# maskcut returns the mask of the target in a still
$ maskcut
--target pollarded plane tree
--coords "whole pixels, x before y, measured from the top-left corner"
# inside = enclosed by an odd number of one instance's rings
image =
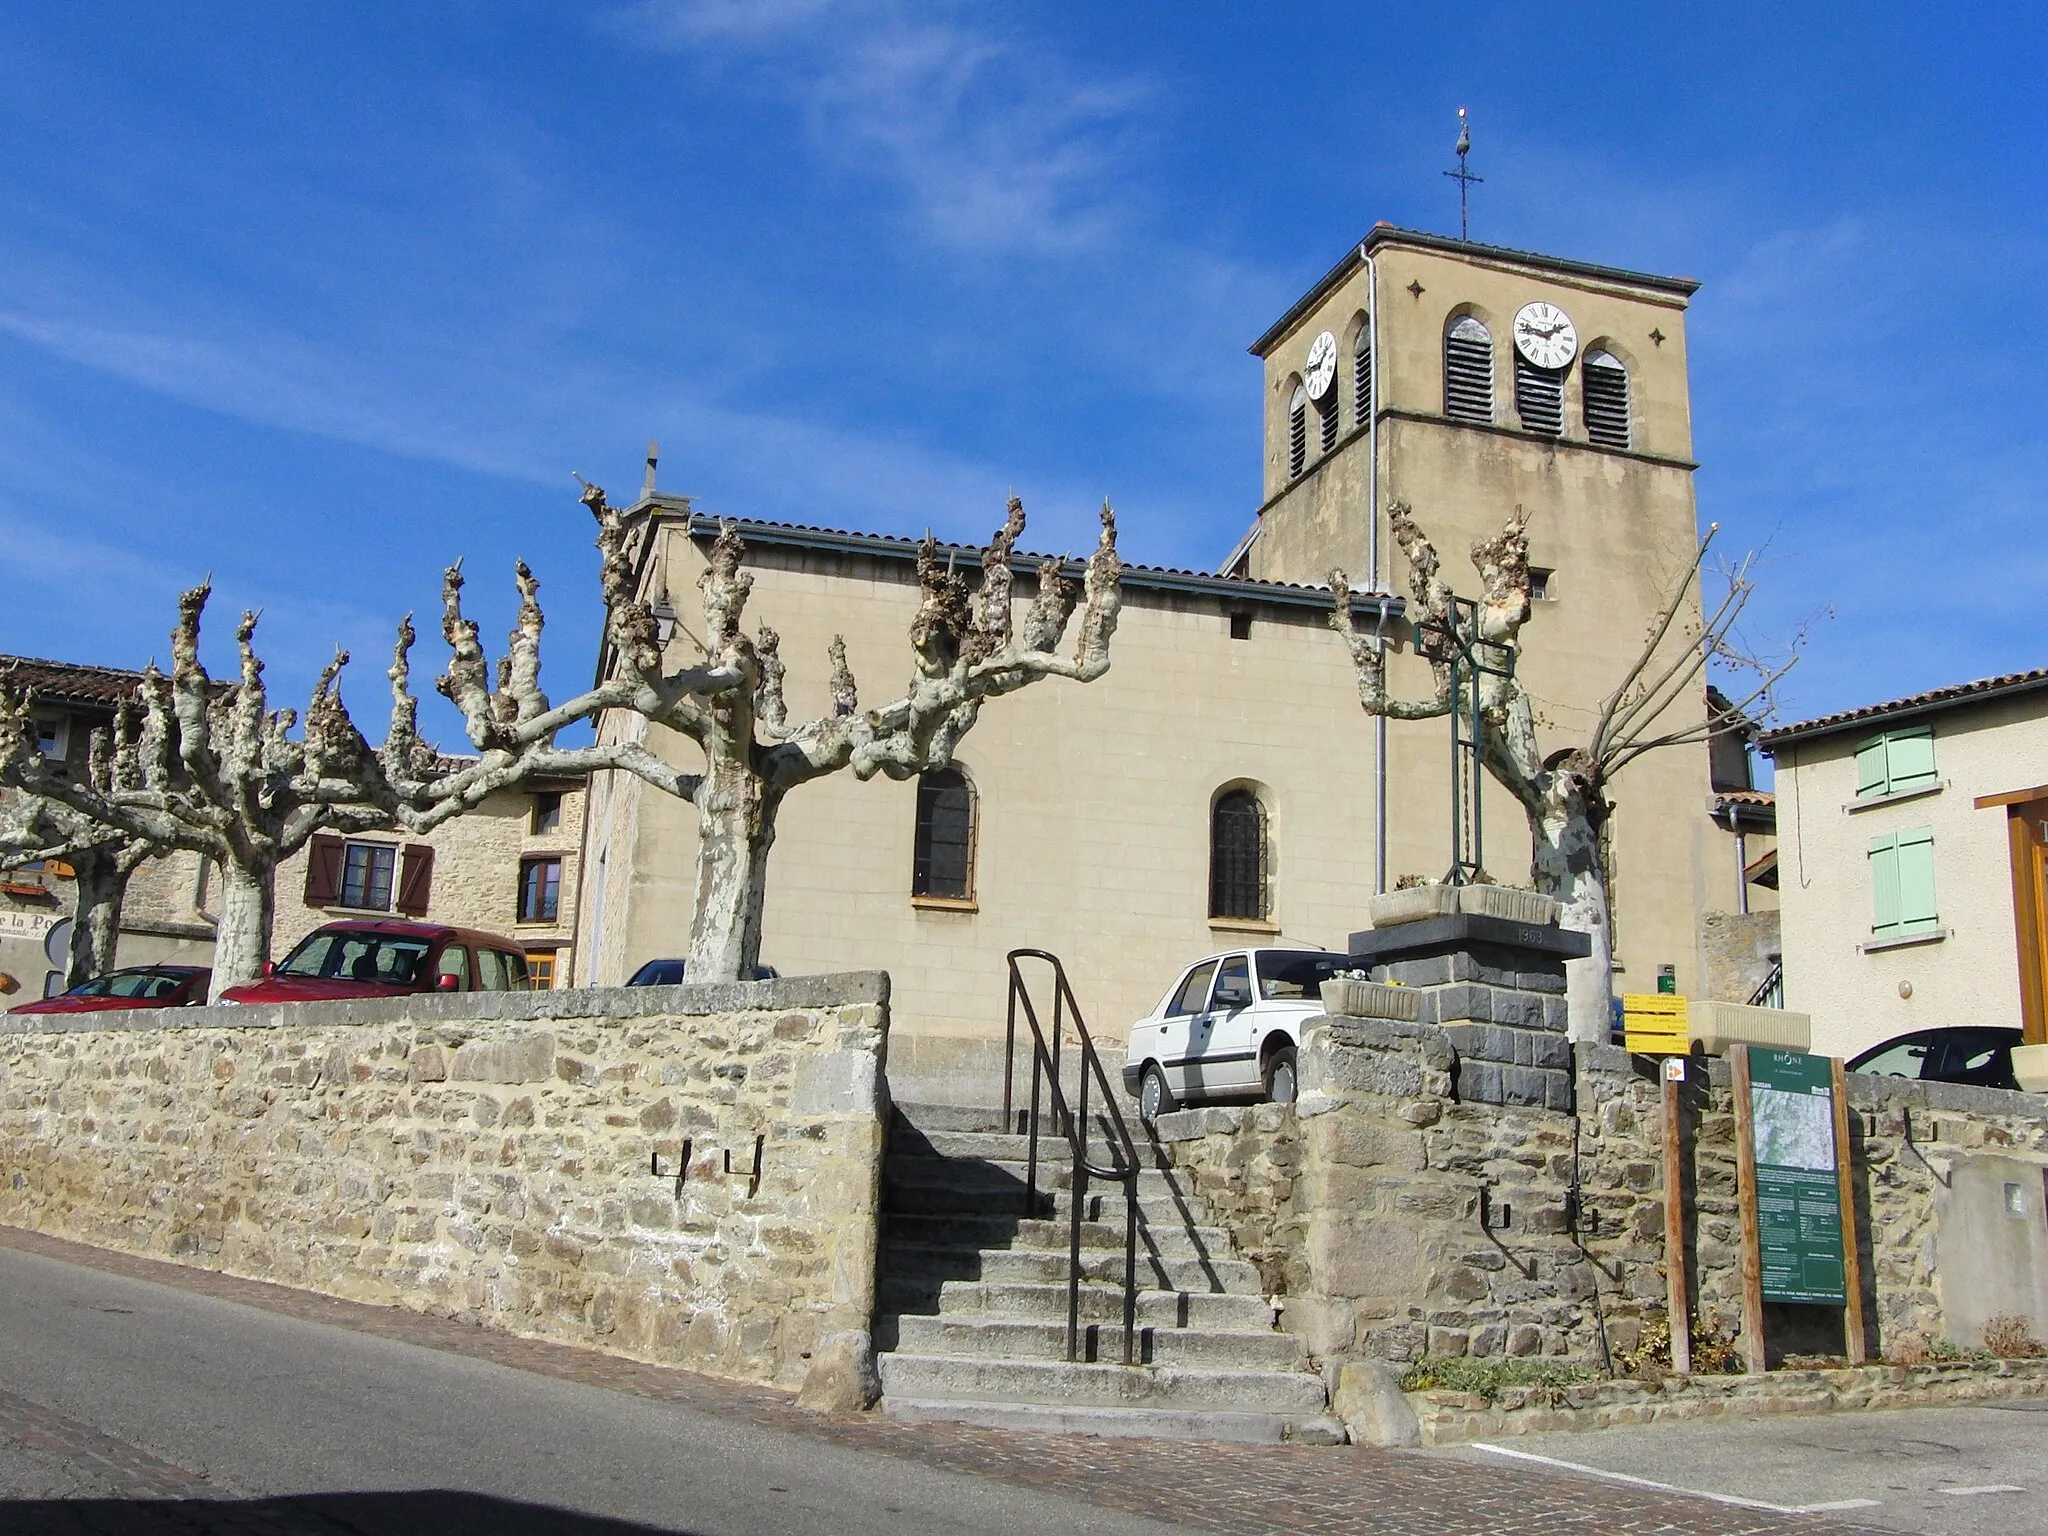
[[[1105,674],[1120,606],[1120,568],[1113,511],[1104,503],[1098,547],[1087,562],[1078,594],[1056,557],[1040,561],[1035,594],[1019,626],[1013,619],[1013,554],[1025,522],[1021,501],[1011,498],[1003,526],[980,555],[980,585],[971,591],[928,535],[918,554],[919,605],[909,628],[913,672],[907,691],[887,705],[862,709],[841,636],[829,645],[831,715],[793,723],[787,710],[779,635],[764,621],[750,638],[741,627],[753,577],[741,567],[745,547],[733,527],[720,528],[699,581],[705,622],[697,663],[669,672],[651,608],[635,589],[628,528],[598,487],[587,487],[584,500],[598,520],[608,638],[617,661],[608,686],[626,686],[625,707],[694,741],[702,753],[702,768],[657,774],[629,764],[647,781],[696,805],[699,843],[688,965],[693,979],[726,980],[751,977],[758,960],[768,858],[783,797],[802,784],[846,769],[863,781],[879,773],[900,781],[946,765],[985,701],[1051,676],[1089,682]],[[1058,653],[1078,605],[1079,619],[1071,656]]]
[[[1617,773],[1643,754],[1746,728],[1771,711],[1775,687],[1796,657],[1772,665],[1747,654],[1735,642],[1735,626],[1754,590],[1750,558],[1725,571],[1726,590],[1709,614],[1700,603],[1700,576],[1718,525],[1712,526],[1649,625],[1642,648],[1598,706],[1589,736],[1545,750],[1538,740],[1538,716],[1520,676],[1480,673],[1480,756],[1489,774],[1512,794],[1525,812],[1532,845],[1532,884],[1562,905],[1562,925],[1589,935],[1591,955],[1568,963],[1570,1030],[1573,1040],[1605,1044],[1611,1028],[1612,959],[1608,878],[1602,832],[1613,809],[1606,792]],[[1350,649],[1361,704],[1368,714],[1410,720],[1447,716],[1455,705],[1449,652],[1418,644],[1432,671],[1433,693],[1417,701],[1392,698],[1387,687],[1385,647],[1350,623],[1349,579],[1339,570],[1331,572],[1332,626]],[[1482,589],[1476,604],[1476,636],[1487,645],[1515,650],[1531,610],[1526,519],[1519,511],[1500,533],[1471,550]],[[1441,576],[1439,555],[1403,502],[1389,507],[1389,527],[1408,564],[1413,626],[1445,625],[1452,617],[1453,590]],[[1713,664],[1749,677],[1747,689],[1723,704],[1706,703],[1705,674]]]
[[[69,934],[64,984],[66,991],[113,967],[129,878],[156,849],[147,840],[114,830],[60,803],[36,795],[15,792],[0,807],[0,856],[9,866],[31,861],[62,861],[71,867],[75,879],[76,907]],[[92,734],[91,776],[96,785],[107,783],[111,733],[103,726]]]

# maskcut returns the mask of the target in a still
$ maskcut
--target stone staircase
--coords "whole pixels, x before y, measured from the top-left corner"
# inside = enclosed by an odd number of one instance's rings
[[[1040,1132],[1039,1209],[1026,1209],[1027,1139],[993,1110],[897,1105],[884,1176],[884,1217],[875,1335],[887,1414],[905,1421],[949,1420],[1033,1430],[1234,1441],[1341,1441],[1342,1427],[1328,1417],[1323,1381],[1308,1369],[1298,1340],[1278,1331],[1254,1268],[1236,1255],[1204,1204],[1149,1146],[1140,1148],[1150,1165],[1139,1174],[1138,1302],[1134,1368],[1123,1366],[1124,1193],[1121,1185],[1091,1181],[1082,1215],[1081,1358],[1065,1360],[1070,1193],[1068,1149]]]

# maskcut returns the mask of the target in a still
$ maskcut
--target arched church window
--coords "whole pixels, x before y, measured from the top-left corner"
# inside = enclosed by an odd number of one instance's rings
[[[1353,425],[1366,426],[1370,423],[1373,407],[1373,365],[1371,323],[1369,318],[1361,316],[1354,336],[1352,357]]]
[[[1253,789],[1239,787],[1220,794],[1212,805],[1210,917],[1262,920],[1268,916],[1267,865],[1267,829],[1264,809]]]
[[[913,896],[967,900],[973,897],[975,793],[965,774],[957,767],[929,771],[919,776],[917,796],[913,883]]]
[[[1308,398],[1305,386],[1297,383],[1289,404],[1289,478],[1299,477],[1305,468],[1307,445],[1307,420]]]
[[[1610,352],[1596,348],[1586,353],[1582,375],[1584,420],[1589,440],[1595,444],[1624,449],[1631,447],[1631,416],[1630,383],[1626,366]]]
[[[1493,344],[1487,327],[1475,317],[1466,315],[1454,322],[1445,333],[1444,371],[1445,415],[1451,419],[1482,424],[1493,423]]]

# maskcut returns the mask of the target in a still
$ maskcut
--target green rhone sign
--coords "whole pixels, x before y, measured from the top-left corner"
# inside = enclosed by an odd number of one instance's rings
[[[1775,1302],[1846,1305],[1845,1262],[1832,1089],[1832,1067],[1829,1058],[1797,1052],[1754,1049],[1749,1052],[1757,1214],[1764,1297]]]

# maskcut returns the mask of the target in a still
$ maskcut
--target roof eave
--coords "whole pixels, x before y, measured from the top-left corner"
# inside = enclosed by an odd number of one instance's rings
[[[1757,739],[1761,749],[1774,755],[1778,746],[1923,719],[1961,709],[2048,689],[2048,668],[2002,683],[1941,698],[1918,698],[1872,707],[1868,713],[1855,713],[1846,718],[1825,717],[1765,731]]]

